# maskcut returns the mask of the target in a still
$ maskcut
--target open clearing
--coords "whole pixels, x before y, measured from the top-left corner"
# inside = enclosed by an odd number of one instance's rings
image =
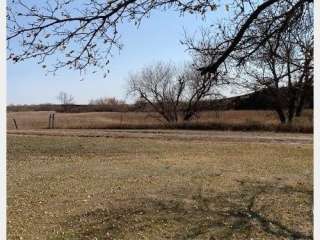
[[[152,112],[88,112],[84,113],[55,113],[55,128],[62,129],[122,129],[145,129],[149,128],[158,129],[163,127],[165,123],[159,119],[159,115]],[[274,111],[243,110],[239,111],[227,110],[229,111],[210,111],[200,112],[197,118],[191,120],[188,124],[206,129],[211,129],[222,130],[237,127],[238,130],[246,130],[249,128],[257,130],[259,129],[272,130],[276,129],[279,124],[279,119]],[[14,118],[20,130],[37,129],[44,129],[48,128],[48,117],[51,112],[45,111],[31,111],[29,112],[8,112],[7,117],[7,126],[9,130],[16,129],[13,120]],[[308,132],[312,132],[313,124],[313,110],[306,110],[301,117],[296,118],[292,124],[292,128],[305,129],[303,132],[308,129]]]
[[[313,174],[313,154],[312,135],[304,134],[257,133],[194,131],[172,131],[68,130],[36,130],[8,131],[7,178],[7,193],[8,239],[47,239],[51,240],[100,239],[260,239],[312,239]]]

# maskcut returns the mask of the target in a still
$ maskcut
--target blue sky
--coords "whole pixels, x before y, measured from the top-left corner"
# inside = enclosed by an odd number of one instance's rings
[[[112,58],[110,64],[110,73],[107,78],[103,78],[103,73],[88,74],[84,77],[84,81],[79,81],[83,77],[76,71],[60,70],[56,76],[50,75],[46,76],[43,68],[32,60],[22,63],[15,64],[7,63],[7,104],[24,104],[57,103],[56,97],[61,90],[74,96],[76,103],[81,104],[86,104],[91,99],[95,99],[101,97],[116,97],[120,99],[125,99],[127,77],[129,72],[133,72],[144,66],[159,60],[164,61],[171,61],[180,65],[191,58],[179,41],[183,39],[184,35],[184,29],[190,33],[194,33],[201,26],[205,26],[211,24],[221,18],[224,13],[224,8],[218,8],[220,9],[211,13],[206,20],[202,20],[199,16],[191,15],[180,17],[178,13],[171,11],[162,12],[158,11],[154,11],[150,18],[144,20],[138,29],[132,25],[123,25],[120,32],[122,36],[123,50]],[[33,0],[35,3],[40,1]],[[126,99],[129,101],[133,99]]]

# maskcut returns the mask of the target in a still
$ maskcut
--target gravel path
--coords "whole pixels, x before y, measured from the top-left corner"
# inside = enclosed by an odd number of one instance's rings
[[[65,136],[88,137],[100,137],[123,138],[141,138],[173,140],[202,141],[233,142],[243,142],[266,143],[304,144],[313,144],[313,134],[282,133],[266,132],[254,132],[220,131],[207,131],[185,130],[84,130],[62,129],[44,129],[42,130],[9,130],[6,132],[10,135],[26,135],[49,136]]]

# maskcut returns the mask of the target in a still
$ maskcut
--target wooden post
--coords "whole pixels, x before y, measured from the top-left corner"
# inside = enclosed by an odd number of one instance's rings
[[[15,129],[18,129],[18,126],[15,119],[13,117],[14,126],[15,124]]]
[[[49,130],[51,127],[51,112],[49,115],[48,128]]]
[[[52,129],[54,129],[54,116],[55,116],[53,112],[52,117]]]

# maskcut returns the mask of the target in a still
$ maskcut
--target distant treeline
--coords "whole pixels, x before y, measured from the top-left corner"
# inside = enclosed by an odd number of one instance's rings
[[[71,113],[92,112],[149,112],[153,111],[152,107],[146,102],[142,101],[137,101],[132,104],[128,104],[122,101],[117,101],[119,102],[114,102],[102,104],[103,103],[97,104],[92,103],[87,105],[67,104],[69,105],[51,104],[25,105],[11,105],[7,106],[7,111],[11,112],[28,111],[46,111],[67,112]],[[259,91],[239,96],[227,98],[211,100],[204,100],[199,102],[198,107],[198,111],[226,110],[269,110],[273,109],[272,97],[264,91]],[[313,89],[312,89],[306,102],[306,108],[313,109]],[[286,95],[284,88],[283,94]]]
[[[70,104],[66,105],[52,104],[40,104],[38,105],[11,105],[7,106],[7,111],[9,112],[30,111],[45,111],[66,112],[74,113],[89,112],[113,112],[130,111],[134,111],[130,104],[124,104],[120,106],[116,105],[117,106],[111,105],[86,105]]]
[[[274,109],[273,101],[274,97],[267,91],[269,90],[262,90],[248,94],[243,95],[222,100],[223,101],[228,102],[230,107],[235,110],[270,110]],[[308,89],[306,89],[307,92],[305,102],[305,108],[309,109],[313,109],[313,86]],[[284,102],[289,101],[289,94],[287,88],[281,88],[279,92],[280,94],[279,98]]]

